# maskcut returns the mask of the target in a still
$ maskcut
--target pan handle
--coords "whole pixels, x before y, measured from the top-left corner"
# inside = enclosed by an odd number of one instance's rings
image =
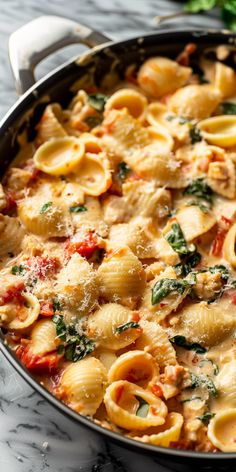
[[[17,94],[22,94],[28,90],[35,82],[34,69],[42,60],[55,51],[68,45],[76,43],[82,43],[90,48],[104,43],[111,42],[111,39],[104,35],[72,20],[56,16],[42,16],[26,24],[11,35],[9,41],[9,52],[10,62],[16,85]]]

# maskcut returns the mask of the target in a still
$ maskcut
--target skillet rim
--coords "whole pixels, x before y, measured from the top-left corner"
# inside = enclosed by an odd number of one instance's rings
[[[109,48],[114,48],[125,45],[127,46],[136,44],[138,49],[142,46],[140,39],[153,41],[154,39],[163,37],[164,40],[168,41],[168,37],[177,37],[176,41],[180,40],[184,41],[186,35],[186,41],[202,38],[206,38],[218,39],[218,45],[223,40],[236,44],[236,33],[227,30],[190,28],[185,28],[184,30],[176,29],[162,29],[158,32],[145,34],[138,36],[132,37],[127,40],[111,41],[87,51],[80,56],[73,57],[46,75],[38,81],[18,99],[5,115],[0,122],[0,138],[10,131],[14,125],[17,117],[22,117],[23,113],[32,106],[36,100],[47,92],[48,85],[59,79],[61,74],[64,75],[66,70],[76,65],[76,60],[81,59],[92,58],[100,52]],[[203,460],[209,462],[219,460],[226,462],[236,459],[236,453],[213,452],[204,452],[180,450],[147,444],[127,437],[121,434],[114,432],[96,424],[93,420],[81,415],[68,407],[38,382],[34,378],[30,373],[16,357],[14,353],[6,343],[4,336],[0,327],[0,350],[13,367],[30,386],[60,412],[75,422],[80,423],[86,427],[111,439],[121,447],[126,446],[138,453],[152,453],[152,456],[162,456],[163,458],[172,462],[176,458],[182,459],[187,462],[191,459]]]

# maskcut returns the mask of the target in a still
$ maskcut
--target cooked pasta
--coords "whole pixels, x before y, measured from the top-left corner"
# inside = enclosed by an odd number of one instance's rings
[[[230,65],[231,57],[213,60],[211,55],[190,45],[179,58],[149,57],[141,64],[132,64],[124,74],[121,83],[115,73],[96,84],[92,75],[80,78],[71,90],[77,91],[68,106],[48,102],[29,140],[25,131],[18,137],[19,151],[0,184],[0,325],[5,340],[23,364],[42,385],[72,409],[104,427],[138,441],[162,447],[212,452],[218,451],[235,452],[236,414],[236,202],[236,72]]]

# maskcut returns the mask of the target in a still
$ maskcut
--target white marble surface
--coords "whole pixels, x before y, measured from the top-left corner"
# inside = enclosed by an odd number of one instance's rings
[[[141,472],[145,471],[168,472],[153,460],[145,458],[116,446],[111,445],[101,437],[83,429],[57,412],[26,384],[7,362],[0,353],[0,472],[107,472]],[[158,14],[166,14],[181,9],[181,2],[157,0],[83,0],[0,0],[0,118],[16,100],[14,87],[8,62],[7,45],[9,34],[26,22],[42,14],[56,14],[70,17],[105,32],[114,39],[129,37],[151,31],[153,27],[152,18]],[[204,18],[199,15],[178,20],[177,24],[184,27],[185,25],[217,27],[221,25],[217,11]],[[40,76],[72,55],[78,54],[81,48],[77,46],[73,46],[57,54],[39,67],[38,74]],[[176,22],[170,22],[167,27],[172,27]]]

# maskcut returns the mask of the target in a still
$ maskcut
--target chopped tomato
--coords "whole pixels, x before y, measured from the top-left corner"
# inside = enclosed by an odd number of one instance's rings
[[[73,253],[78,253],[83,257],[87,259],[89,259],[92,255],[95,250],[99,248],[97,237],[94,233],[90,232],[89,232],[80,240],[82,241],[70,242],[72,241],[67,241],[66,245],[66,249],[70,255],[75,254]]]
[[[224,242],[227,232],[227,230],[225,230],[219,229],[217,232],[215,239],[214,239],[212,244],[211,251],[212,255],[217,256],[215,257],[220,257],[221,255]]]
[[[46,354],[41,356],[37,354],[35,354],[31,351],[29,346],[19,346],[16,352],[17,357],[20,359],[23,364],[29,371],[37,373],[51,372],[56,370],[58,368],[58,364],[62,356],[58,354],[54,353]]]
[[[154,384],[151,389],[153,394],[158,397],[160,398],[163,397],[163,392],[162,388],[158,385]]]
[[[133,312],[132,317],[132,321],[137,322],[137,324],[140,320],[140,315],[138,311],[137,312]]]
[[[24,298],[21,293],[24,288],[24,283],[22,282],[6,290],[6,292],[2,295],[0,297],[0,304],[6,304],[11,302],[15,303],[20,304],[24,301]]]
[[[34,271],[35,271],[35,276],[40,277],[38,278],[43,279],[49,276],[54,274],[59,269],[60,265],[59,259],[55,257],[42,256],[38,256],[30,259],[29,258],[26,265]]]
[[[53,304],[52,302],[48,301],[41,300],[40,303],[40,315],[44,317],[52,317],[54,315]]]
[[[196,44],[192,43],[188,43],[190,44],[187,44],[182,52],[177,56],[176,61],[179,64],[183,66],[189,66],[190,56],[195,52],[197,48]]]

